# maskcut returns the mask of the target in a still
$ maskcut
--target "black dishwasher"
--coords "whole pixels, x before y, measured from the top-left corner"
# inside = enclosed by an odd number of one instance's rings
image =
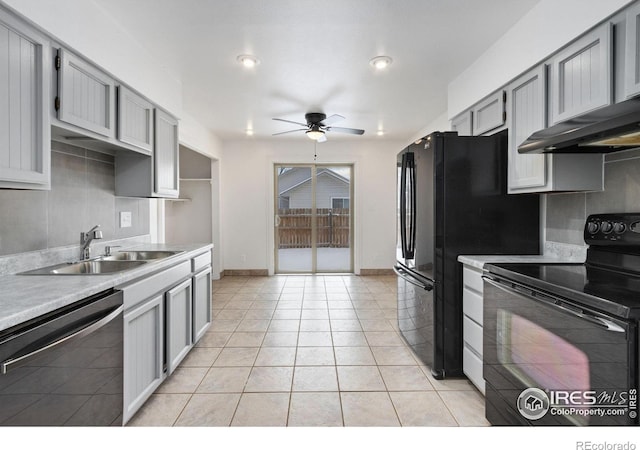
[[[0,426],[106,426],[122,424],[123,397],[123,301],[121,292],[111,289],[0,332]]]

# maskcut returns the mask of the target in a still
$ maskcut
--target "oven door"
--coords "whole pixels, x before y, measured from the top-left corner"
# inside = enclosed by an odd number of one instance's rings
[[[608,317],[570,302],[496,276],[492,274],[484,277],[483,374],[487,384],[486,412],[488,421],[496,425],[637,425],[635,399],[637,392],[636,354],[636,324]]]

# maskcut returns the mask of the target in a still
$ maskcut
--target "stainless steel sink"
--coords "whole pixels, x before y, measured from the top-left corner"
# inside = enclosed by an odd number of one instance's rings
[[[101,260],[106,261],[147,261],[161,259],[170,257],[183,252],[181,251],[121,251],[111,255],[102,257]]]
[[[90,261],[84,261],[73,263],[61,264],[20,273],[22,275],[92,275],[111,274],[132,269],[148,262],[146,261],[123,261],[101,260],[92,260]]]

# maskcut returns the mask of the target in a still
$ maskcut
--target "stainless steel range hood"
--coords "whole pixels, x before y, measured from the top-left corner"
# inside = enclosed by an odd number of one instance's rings
[[[522,154],[549,153],[607,153],[640,147],[640,98],[635,98],[590,112],[534,133],[518,147],[518,152]]]

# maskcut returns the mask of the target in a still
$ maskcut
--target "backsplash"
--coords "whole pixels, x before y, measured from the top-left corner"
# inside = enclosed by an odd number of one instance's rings
[[[0,256],[23,253],[79,244],[80,233],[100,223],[104,239],[93,244],[101,250],[102,242],[149,235],[149,199],[115,197],[114,160],[112,156],[53,141],[51,154],[52,174],[51,191],[0,190]],[[119,228],[119,215],[120,211],[130,211],[132,215],[132,227]]]
[[[605,190],[600,192],[555,194],[546,194],[546,228],[545,253],[551,253],[555,254],[571,251],[575,252],[586,249],[583,237],[583,229],[586,219],[590,214],[603,213],[640,212],[640,148],[627,151],[612,153],[605,156],[604,172],[605,176]]]

